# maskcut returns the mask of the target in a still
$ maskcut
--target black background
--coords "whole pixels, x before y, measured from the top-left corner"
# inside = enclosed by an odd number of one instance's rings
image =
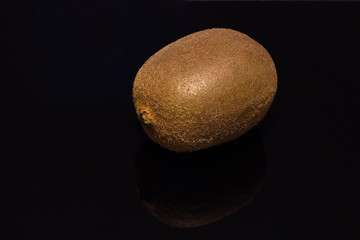
[[[44,236],[48,239],[78,239],[83,237],[98,239],[322,239],[358,239],[359,216],[360,128],[360,69],[360,3],[315,3],[287,2],[202,3],[126,1],[38,1],[7,1],[1,3],[2,14],[5,18],[4,48],[9,52],[4,66],[5,82],[12,86],[3,88],[5,98],[2,110],[4,143],[1,160],[1,239],[29,239]],[[243,32],[262,44],[271,54],[277,67],[279,86],[275,100],[267,116],[256,129],[261,137],[266,157],[266,169],[262,189],[252,202],[238,212],[217,222],[195,229],[179,229],[166,226],[150,215],[141,204],[135,188],[135,162],[140,150],[147,140],[136,117],[131,98],[132,83],[137,71],[148,57],[167,44],[190,33],[211,27],[227,27]]]

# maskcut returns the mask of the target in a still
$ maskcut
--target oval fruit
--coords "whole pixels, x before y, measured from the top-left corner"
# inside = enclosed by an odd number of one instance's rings
[[[246,35],[235,30],[219,28],[215,28],[197,32],[186,36],[164,47],[148,59],[139,70],[135,78],[133,89],[133,99],[137,115],[146,133],[151,139],[167,149],[178,152],[189,152],[207,148],[234,140],[256,125],[266,114],[274,98],[277,88],[277,77],[275,65],[269,53],[258,43]]]

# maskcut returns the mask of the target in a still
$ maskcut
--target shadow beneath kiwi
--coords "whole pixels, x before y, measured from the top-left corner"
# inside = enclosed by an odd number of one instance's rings
[[[148,140],[144,142],[138,153],[135,161],[136,185],[141,202],[152,215],[165,224],[175,227],[190,228],[205,225],[223,218],[239,210],[252,200],[261,188],[261,183],[265,170],[265,152],[261,136],[256,127],[235,141],[205,150],[189,153],[177,153],[169,151]]]

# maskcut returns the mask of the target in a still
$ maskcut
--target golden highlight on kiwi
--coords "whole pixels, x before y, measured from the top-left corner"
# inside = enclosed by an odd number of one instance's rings
[[[163,147],[176,152],[190,152],[204,149],[233,140],[237,138],[259,123],[264,117],[273,101],[277,88],[277,75],[274,63],[270,55],[265,48],[245,34],[230,29],[220,28],[214,28],[197,32],[186,36],[164,47],[148,59],[139,70],[135,78],[133,89],[133,100],[138,118],[149,138]]]

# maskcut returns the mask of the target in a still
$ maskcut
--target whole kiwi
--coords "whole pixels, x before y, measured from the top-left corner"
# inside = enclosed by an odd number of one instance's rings
[[[164,47],[148,59],[139,70],[135,78],[133,89],[133,99],[137,115],[145,131],[150,138],[163,147],[176,152],[190,152],[210,147],[234,140],[256,125],[264,117],[273,101],[277,88],[277,75],[274,63],[270,55],[265,48],[245,34],[230,29],[220,28],[214,28],[197,32],[186,36]]]

